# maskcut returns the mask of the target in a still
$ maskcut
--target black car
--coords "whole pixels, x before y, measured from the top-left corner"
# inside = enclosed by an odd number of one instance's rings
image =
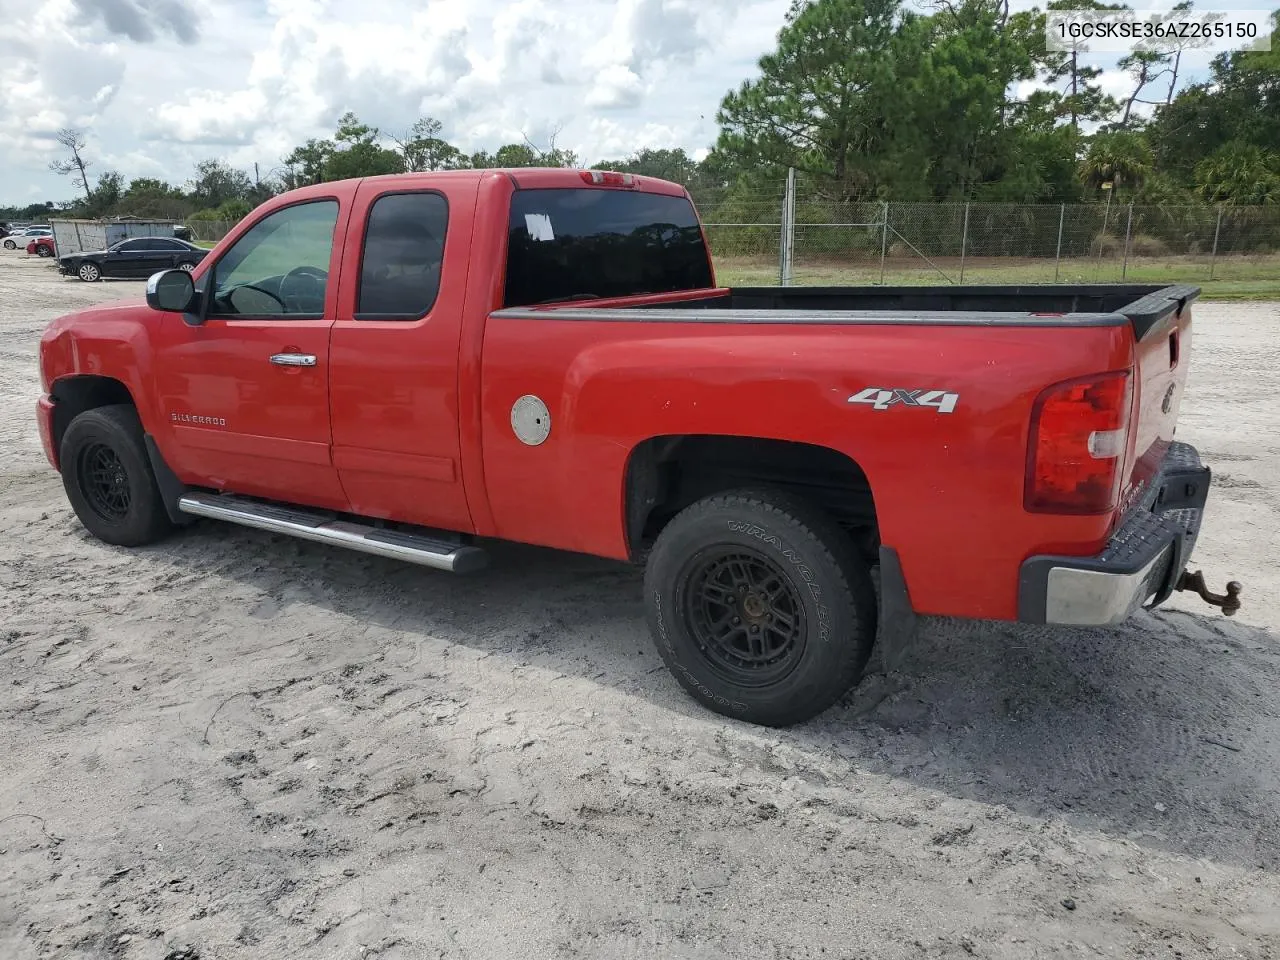
[[[85,282],[93,282],[105,277],[146,278],[161,270],[178,267],[189,271],[207,255],[207,250],[181,239],[165,237],[142,237],[120,241],[103,251],[75,253],[59,258],[59,269],[62,274],[75,275]]]

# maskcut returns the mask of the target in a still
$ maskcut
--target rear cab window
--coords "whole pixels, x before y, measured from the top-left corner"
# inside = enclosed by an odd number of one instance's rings
[[[511,307],[579,300],[606,299],[712,287],[710,261],[697,216],[688,197],[609,189],[558,188],[516,190],[511,203],[504,306]]]

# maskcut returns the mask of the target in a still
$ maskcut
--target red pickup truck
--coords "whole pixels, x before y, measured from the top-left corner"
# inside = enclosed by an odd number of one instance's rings
[[[197,517],[213,518],[461,573],[484,565],[486,539],[498,538],[644,563],[648,619],[658,649],[680,683],[709,708],[761,724],[788,725],[822,712],[858,681],[876,639],[895,651],[922,614],[1066,624],[1112,624],[1187,587],[1234,613],[1239,585],[1218,598],[1186,572],[1210,481],[1194,449],[1173,439],[1190,354],[1192,286],[722,289],[716,285],[704,233],[686,190],[659,180],[597,171],[515,170],[415,174],[323,184],[277,196],[250,215],[191,273],[169,270],[150,277],[144,302],[98,306],[53,321],[41,340],[40,434],[78,518],[95,537],[120,546],[150,543]]]

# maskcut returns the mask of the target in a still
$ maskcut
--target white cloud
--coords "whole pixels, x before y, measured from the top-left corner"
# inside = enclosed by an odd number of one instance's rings
[[[172,0],[0,0],[0,71],[9,70],[0,104],[0,198],[25,196],[35,187],[51,198],[71,196],[70,185],[47,172],[47,161],[56,155],[48,136],[61,125],[86,127],[95,173],[115,167],[128,176],[157,176],[181,184],[198,160],[215,155],[247,168],[257,161],[266,172],[309,136],[330,136],[338,117],[348,109],[387,132],[401,133],[423,114],[441,119],[448,137],[466,150],[489,149],[524,138],[576,150],[585,162],[624,155],[642,146],[706,147],[715,137],[714,113],[723,94],[749,74],[757,57],[772,46],[790,0],[434,0],[412,5],[393,0],[230,0],[198,5]]]
[[[610,64],[597,72],[585,100],[586,106],[613,109],[637,106],[643,99],[644,93],[644,85],[640,77],[627,66],[620,64]]]

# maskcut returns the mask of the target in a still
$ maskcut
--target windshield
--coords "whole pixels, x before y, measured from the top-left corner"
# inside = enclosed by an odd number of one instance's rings
[[[510,218],[505,306],[519,306],[579,299],[611,298],[709,287],[713,284],[710,263],[696,213],[687,197],[604,189],[522,189],[513,195]]]

